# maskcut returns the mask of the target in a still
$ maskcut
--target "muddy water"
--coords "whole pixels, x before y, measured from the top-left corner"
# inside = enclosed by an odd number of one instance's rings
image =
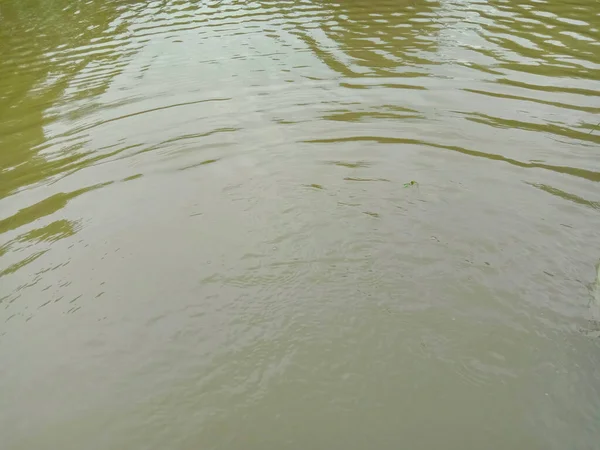
[[[3,0],[0,4],[0,426],[3,449],[440,449],[596,449],[600,440],[600,341],[594,319],[594,283],[600,251],[600,6],[597,1],[318,0],[281,2]]]

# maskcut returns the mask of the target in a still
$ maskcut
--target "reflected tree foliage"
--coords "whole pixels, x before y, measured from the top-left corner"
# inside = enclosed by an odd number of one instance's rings
[[[110,42],[115,36],[124,31],[124,25],[117,20],[120,14],[119,3],[107,1],[99,2],[74,2],[70,0],[7,0],[0,5],[0,166],[2,181],[0,185],[0,198],[66,170],[86,157],[85,153],[79,152],[81,145],[67,142],[61,144],[58,153],[46,152],[44,126],[61,118],[56,108],[79,98],[89,98],[106,91],[117,71],[102,71],[96,76],[74,82],[90,66],[114,65],[127,51]]]

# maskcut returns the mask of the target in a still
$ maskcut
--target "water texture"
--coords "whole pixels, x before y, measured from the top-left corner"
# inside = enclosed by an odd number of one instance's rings
[[[295,449],[597,450],[600,440],[600,341],[597,266],[600,256],[600,2],[596,0],[314,0],[268,1],[0,0],[0,433],[3,450]]]

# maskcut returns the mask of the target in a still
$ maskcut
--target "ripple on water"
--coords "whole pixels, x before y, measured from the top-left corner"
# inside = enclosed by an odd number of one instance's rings
[[[0,434],[8,436],[8,448],[68,448],[101,441],[103,448],[283,447],[397,447],[397,435],[421,448],[464,448],[467,433],[471,448],[592,448],[599,439],[599,341],[588,332],[590,288],[599,249],[600,27],[595,2],[544,0],[440,0],[162,1],[7,1],[0,8],[0,317],[0,386],[10,406],[0,413]]]

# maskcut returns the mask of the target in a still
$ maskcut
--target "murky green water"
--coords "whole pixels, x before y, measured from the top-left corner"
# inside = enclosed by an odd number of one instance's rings
[[[600,441],[600,343],[594,282],[600,247],[600,2],[592,0],[440,0],[247,1],[1,0],[0,9],[0,434],[5,450],[372,449],[597,449]]]

